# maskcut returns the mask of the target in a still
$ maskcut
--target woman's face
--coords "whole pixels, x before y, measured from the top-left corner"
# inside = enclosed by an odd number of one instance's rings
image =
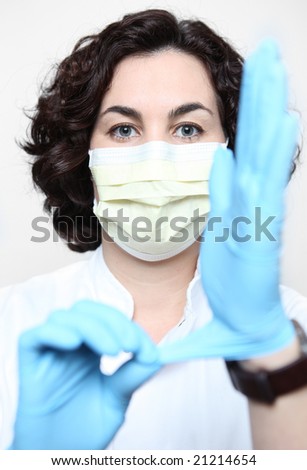
[[[104,97],[90,143],[91,148],[140,145],[152,140],[161,140],[174,144],[179,144],[203,142],[225,142],[225,137],[220,120],[215,95],[205,68],[198,59],[183,52],[171,50],[159,52],[145,57],[129,57],[125,59],[117,66],[110,88]]]

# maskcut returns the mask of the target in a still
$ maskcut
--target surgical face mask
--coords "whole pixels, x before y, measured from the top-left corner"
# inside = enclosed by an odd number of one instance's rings
[[[175,145],[160,141],[153,141],[143,145],[131,147],[97,148],[89,151],[90,159],[89,165],[98,193],[98,200],[94,202],[94,211],[104,230],[118,246],[133,256],[146,261],[157,261],[167,259],[178,254],[193,244],[199,237],[204,229],[209,208],[209,199],[208,182],[215,151],[221,144],[224,148],[227,144],[205,143]]]

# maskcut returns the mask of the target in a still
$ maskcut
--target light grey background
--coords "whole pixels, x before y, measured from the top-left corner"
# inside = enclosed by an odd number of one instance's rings
[[[86,256],[70,252],[62,242],[50,240],[44,243],[33,243],[30,239],[35,233],[31,227],[32,219],[44,215],[42,208],[42,197],[33,190],[27,158],[14,141],[24,137],[28,122],[22,113],[23,108],[30,108],[35,104],[40,84],[53,64],[66,56],[80,37],[97,31],[110,22],[118,19],[125,13],[150,8],[167,8],[182,17],[199,17],[231,41],[244,56],[255,48],[261,38],[271,36],[278,40],[289,75],[291,105],[300,111],[302,118],[302,131],[306,127],[307,109],[307,73],[306,56],[307,30],[306,26],[307,4],[305,0],[211,0],[127,1],[113,0],[109,2],[101,0],[55,0],[51,1],[41,0],[11,0],[2,6],[0,34],[1,60],[0,89],[1,102],[0,201],[0,286],[18,282],[38,274],[50,271]],[[303,150],[300,165],[289,187],[287,197],[287,218],[284,237],[284,250],[282,262],[282,281],[307,296],[307,225],[305,221],[307,214],[307,180],[306,157]]]

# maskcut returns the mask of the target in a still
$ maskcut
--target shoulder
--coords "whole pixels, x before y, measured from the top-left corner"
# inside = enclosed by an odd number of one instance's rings
[[[90,290],[91,284],[90,267],[92,256],[88,259],[76,262],[53,272],[33,277],[26,281],[21,283],[0,289],[0,324],[4,321],[6,332],[9,325],[18,324],[21,329],[26,326],[30,327],[35,324],[44,321],[49,313],[53,310],[61,308],[67,308],[78,299],[92,296]]]

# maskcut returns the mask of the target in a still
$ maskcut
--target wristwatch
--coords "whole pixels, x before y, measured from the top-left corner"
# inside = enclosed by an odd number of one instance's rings
[[[301,357],[294,362],[276,370],[268,371],[262,369],[256,372],[247,371],[241,366],[239,361],[226,361],[226,365],[232,382],[236,389],[248,397],[254,400],[266,403],[273,403],[275,399],[281,395],[289,393],[307,385],[307,337],[303,329],[296,320],[292,320],[301,348]]]

